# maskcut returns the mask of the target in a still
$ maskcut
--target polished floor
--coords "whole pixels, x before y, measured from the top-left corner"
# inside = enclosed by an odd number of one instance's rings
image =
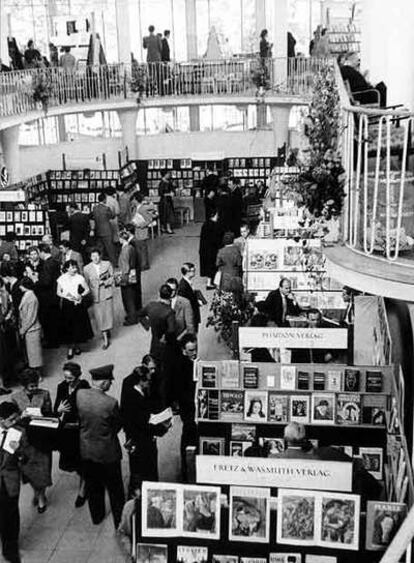
[[[56,455],[53,461],[53,485],[47,492],[49,505],[47,511],[40,516],[31,504],[32,492],[29,485],[23,485],[20,499],[21,521],[21,532],[20,541],[23,563],[119,563],[129,560],[117,544],[112,518],[108,511],[107,517],[101,525],[95,527],[91,522],[87,505],[77,509],[73,506],[77,490],[77,475],[59,472]],[[115,364],[115,382],[109,394],[119,398],[122,379],[129,374],[134,366],[138,365],[143,355],[148,352],[150,336],[141,326],[122,327],[123,316],[120,295],[116,295],[116,327],[111,348],[103,352],[101,342],[97,339],[90,343],[87,351],[78,358],[85,376],[89,376],[88,369],[109,363]],[[199,225],[188,225],[176,231],[174,236],[164,236],[150,241],[151,257],[151,269],[143,274],[143,293],[144,303],[156,296],[159,285],[169,277],[180,277],[180,265],[185,261],[192,261],[198,266],[198,241]],[[180,479],[179,442],[181,428],[179,418],[175,416],[173,429],[159,443],[159,458],[160,480],[175,481]],[[209,306],[205,306],[202,311],[203,319],[199,340],[199,357],[205,359],[222,359],[229,356],[225,346],[218,342],[213,329],[204,327]],[[56,387],[61,378],[61,368],[65,360],[65,349],[46,352],[46,376],[42,385],[50,391],[54,400]],[[197,278],[195,284],[207,296],[204,280]],[[124,455],[123,469],[125,483],[128,477],[126,459]],[[120,437],[122,443],[124,438],[121,432]]]

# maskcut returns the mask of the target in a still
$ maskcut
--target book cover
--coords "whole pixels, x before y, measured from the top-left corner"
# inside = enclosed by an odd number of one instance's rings
[[[365,389],[367,393],[381,393],[383,389],[383,375],[381,371],[377,371],[367,370],[366,373],[366,382]]]
[[[376,479],[381,480],[383,473],[383,449],[379,447],[359,447],[359,455],[361,459],[363,465],[366,470]]]
[[[366,424],[379,425],[385,425],[386,419],[387,397],[384,395],[371,395],[367,394],[362,396],[362,422]]]
[[[300,553],[270,553],[269,556],[269,563],[302,563],[302,558]]]
[[[203,437],[201,436],[199,440],[199,451],[201,455],[225,455],[225,437]]]
[[[177,545],[177,563],[208,563],[208,548],[199,546],[185,546]]]
[[[251,442],[239,441],[230,441],[229,450],[229,455],[233,457],[243,457],[245,452],[252,444]]]
[[[253,390],[247,390],[245,393],[244,414],[244,418],[248,420],[260,422],[267,422],[268,399],[267,391]]]
[[[290,398],[290,421],[304,424],[308,424],[310,419],[309,413],[310,401],[310,395],[291,395]]]
[[[337,394],[337,403],[336,407],[337,421],[338,424],[349,425],[356,425],[360,423],[360,395],[348,393],[349,394],[342,393]]]
[[[256,435],[256,426],[248,424],[231,424],[231,439],[238,441],[245,441],[254,442]]]
[[[344,392],[356,392],[360,390],[360,370],[351,368],[346,368],[344,374]]]
[[[297,386],[298,390],[309,390],[310,384],[310,375],[308,372],[302,371],[298,371]]]
[[[317,544],[323,547],[334,549],[358,551],[359,547],[360,515],[360,496],[342,493],[323,492],[319,494],[320,498],[316,512],[316,516],[318,525],[317,538]]]
[[[244,391],[221,391],[220,412],[220,420],[226,421],[243,420],[244,396]]]
[[[337,392],[341,391],[342,372],[338,370],[328,370],[327,374],[326,383],[326,390],[329,391],[333,391]]]
[[[335,424],[335,395],[327,393],[312,393],[311,422],[315,424],[327,425],[331,425]]]
[[[325,381],[326,377],[324,372],[314,372],[313,379],[313,389],[316,391],[324,391],[325,389]]]
[[[259,385],[259,370],[257,366],[243,366],[243,387],[250,389],[257,389]]]
[[[136,563],[146,563],[149,561],[157,561],[157,563],[168,563],[168,545],[157,544],[137,543],[136,550]]]
[[[219,416],[219,391],[215,390],[199,389],[197,399],[197,414],[199,419],[210,420],[218,420]]]
[[[274,422],[283,423],[288,422],[288,409],[289,395],[283,395],[271,392],[269,392],[269,396],[268,417],[269,422]]]
[[[234,555],[225,555],[213,554],[212,557],[212,563],[239,563],[239,557]]]
[[[407,506],[402,503],[389,502],[367,501],[367,507],[366,530],[366,549],[373,551],[385,551],[387,547],[394,537],[405,518],[407,514]]]
[[[201,386],[208,388],[213,388],[217,387],[217,370],[216,366],[212,365],[201,365]]]
[[[221,387],[224,389],[239,389],[240,385],[240,381],[239,362],[236,360],[226,360],[221,363]]]
[[[280,368],[280,389],[285,390],[296,390],[296,366],[286,365],[282,365]]]
[[[270,538],[270,488],[242,487],[234,487],[230,487],[229,502],[229,540],[234,541],[258,543],[268,543]]]

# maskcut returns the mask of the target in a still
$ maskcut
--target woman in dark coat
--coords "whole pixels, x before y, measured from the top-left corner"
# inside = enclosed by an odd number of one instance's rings
[[[62,471],[72,472],[76,471],[80,477],[78,493],[75,503],[76,508],[84,504],[86,499],[85,490],[85,484],[81,469],[81,464],[79,440],[79,420],[76,402],[76,394],[79,389],[86,389],[90,387],[86,380],[80,379],[81,375],[81,368],[79,364],[72,362],[66,362],[63,367],[64,381],[58,384],[56,397],[54,407],[54,413],[61,419],[61,424],[58,443],[60,452],[59,467]]]
[[[223,237],[223,248],[220,249],[217,255],[216,265],[221,274],[220,284],[219,288],[221,291],[232,292],[236,299],[240,298],[243,291],[242,276],[242,258],[239,247],[234,244],[234,236],[232,232],[226,232]]]
[[[160,199],[159,206],[160,220],[162,229],[169,234],[173,234],[171,226],[174,222],[175,219],[174,210],[173,198],[175,194],[174,187],[171,180],[171,172],[167,171],[164,171],[158,188]]]
[[[207,289],[214,289],[213,279],[217,270],[216,263],[217,254],[221,246],[223,230],[218,221],[218,210],[213,210],[211,215],[202,226],[200,237],[199,253],[200,257],[200,275],[207,278]]]

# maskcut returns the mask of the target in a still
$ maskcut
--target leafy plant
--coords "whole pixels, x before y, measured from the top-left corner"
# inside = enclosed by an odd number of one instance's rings
[[[300,168],[299,176],[286,181],[285,195],[295,200],[298,206],[304,206],[315,219],[322,218],[327,220],[338,217],[341,213],[345,196],[344,186],[345,178],[338,147],[338,142],[340,130],[339,96],[335,81],[334,71],[330,64],[326,64],[316,75],[314,79],[312,100],[310,107],[305,133],[309,140],[309,157],[306,163],[297,161]]]
[[[50,74],[49,74],[46,69],[41,70],[33,76],[33,100],[36,102],[40,102],[45,113],[47,113],[50,97],[52,96],[53,90],[51,78]]]
[[[210,314],[207,320],[207,326],[213,326],[218,335],[219,340],[223,340],[232,350],[234,354],[238,351],[234,349],[232,336],[233,334],[232,326],[233,322],[237,322],[242,326],[246,324],[253,314],[254,310],[253,302],[248,293],[244,295],[240,301],[236,299],[232,292],[222,291],[216,291],[213,296],[210,310]]]

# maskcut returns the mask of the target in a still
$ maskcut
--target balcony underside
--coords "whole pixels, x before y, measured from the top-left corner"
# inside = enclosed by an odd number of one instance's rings
[[[366,256],[347,247],[339,246],[325,249],[328,275],[355,289],[377,295],[406,301],[414,302],[414,268],[397,264],[372,256]]]
[[[103,111],[113,111],[137,108],[169,108],[187,106],[216,105],[226,105],[245,106],[258,103],[257,97],[252,92],[251,96],[247,94],[233,95],[193,95],[146,97],[138,104],[135,98],[113,98],[106,100],[88,100],[48,107],[47,117],[80,113],[87,113]],[[15,115],[0,117],[0,130],[13,126],[43,118],[46,114],[40,109]],[[273,94],[260,99],[260,103],[275,105],[285,105],[290,106],[307,104],[310,100],[304,95],[279,95]]]

